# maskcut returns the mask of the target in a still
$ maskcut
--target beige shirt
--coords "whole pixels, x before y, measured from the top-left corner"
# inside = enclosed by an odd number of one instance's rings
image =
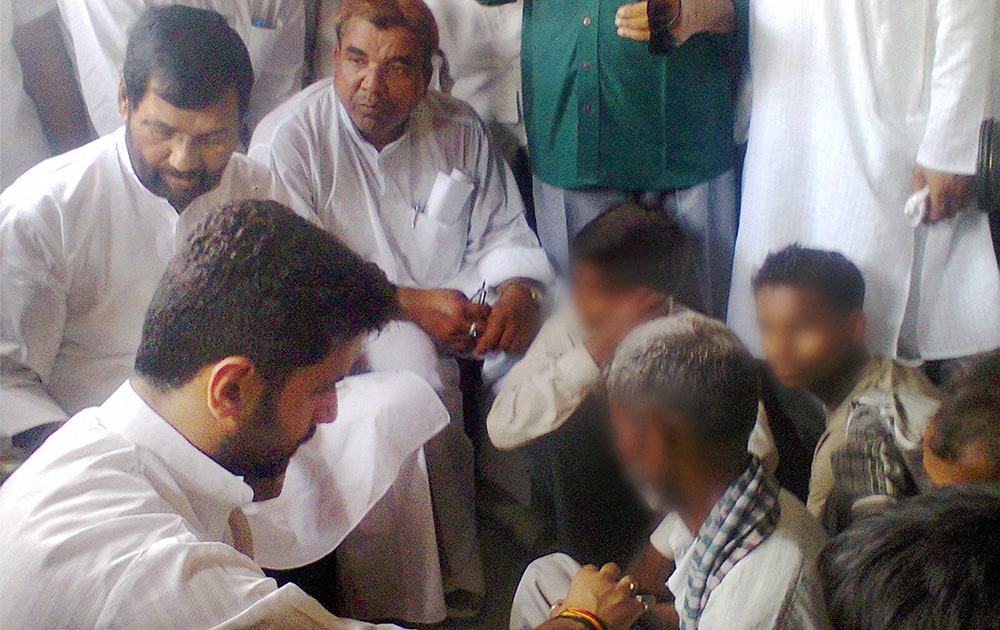
[[[827,500],[834,486],[832,454],[845,443],[846,422],[853,402],[866,392],[873,389],[881,389],[892,392],[895,397],[901,394],[938,399],[938,395],[934,387],[918,368],[907,367],[885,358],[873,358],[863,369],[855,386],[836,408],[827,408],[827,428],[819,440],[814,454],[807,507],[815,517],[821,518]]]

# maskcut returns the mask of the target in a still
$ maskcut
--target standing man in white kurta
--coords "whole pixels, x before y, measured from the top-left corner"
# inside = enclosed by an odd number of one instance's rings
[[[148,7],[178,4],[215,11],[225,16],[230,26],[238,33],[248,49],[256,78],[246,121],[250,130],[265,115],[283,101],[301,89],[305,70],[305,53],[307,22],[306,0],[58,0],[59,8],[66,30],[70,37],[81,87],[94,127],[101,136],[110,133],[121,126],[117,103],[113,97],[114,91],[119,82],[129,31]]]
[[[909,2],[858,0],[761,0],[751,3],[750,19],[753,104],[729,320],[734,329],[758,351],[750,278],[769,253],[796,242],[812,248],[840,251],[861,268],[870,292],[864,308],[869,318],[869,350],[884,356],[929,360],[953,359],[1000,347],[1000,278],[985,215],[967,209],[976,162],[979,129],[990,96],[991,52],[996,35],[997,0],[920,0]],[[929,191],[927,218],[914,226],[903,213],[909,197],[925,188]]]
[[[289,190],[297,211],[316,211],[322,224],[367,259],[377,263],[397,286],[407,323],[386,332],[369,346],[368,359],[373,370],[406,368],[419,372],[441,392],[453,416],[453,426],[428,446],[428,460],[449,589],[459,599],[473,600],[484,592],[475,538],[472,447],[462,430],[454,355],[523,352],[539,327],[539,292],[551,273],[546,257],[527,224],[511,171],[491,148],[485,126],[468,105],[428,89],[439,34],[432,13],[420,0],[354,0],[345,3],[339,15],[334,80],[319,82],[277,109],[259,125],[249,149],[250,158],[267,164]],[[490,307],[477,294],[496,299]]]

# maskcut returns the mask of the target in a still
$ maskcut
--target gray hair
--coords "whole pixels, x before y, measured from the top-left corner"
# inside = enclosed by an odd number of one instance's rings
[[[744,449],[756,420],[760,385],[755,361],[736,335],[719,322],[694,313],[685,314],[657,319],[634,329],[619,345],[606,371],[606,384],[609,400],[632,410],[643,406],[681,414],[689,423],[700,443]]]

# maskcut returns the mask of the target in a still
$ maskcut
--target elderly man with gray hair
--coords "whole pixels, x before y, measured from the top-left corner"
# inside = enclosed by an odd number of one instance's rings
[[[655,320],[633,331],[619,346],[607,370],[606,381],[613,437],[622,463],[636,483],[669,514],[651,537],[651,544],[671,562],[664,576],[673,604],[657,603],[644,594],[646,587],[623,577],[649,611],[649,623],[658,627],[709,630],[717,628],[829,628],[814,562],[824,542],[824,533],[798,500],[781,488],[759,459],[748,453],[747,442],[756,420],[759,391],[755,362],[736,336],[722,325],[693,315]],[[575,600],[566,612],[570,580],[581,567],[568,556],[557,554],[538,559],[528,567],[515,596],[510,628],[518,630],[536,628],[549,619],[567,616],[592,629],[626,630],[636,621],[616,614],[602,619],[600,610],[580,611]],[[607,564],[601,571],[618,571]]]

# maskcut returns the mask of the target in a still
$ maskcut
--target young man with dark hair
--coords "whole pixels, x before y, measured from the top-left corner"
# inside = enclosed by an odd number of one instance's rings
[[[4,279],[0,307],[2,317],[3,435],[14,436],[14,444],[30,450],[71,414],[107,398],[130,372],[140,337],[140,326],[151,296],[177,246],[204,214],[233,201],[286,197],[270,173],[234,152],[253,81],[251,61],[240,39],[219,13],[173,5],[147,11],[136,26],[128,44],[124,75],[118,92],[122,129],[74,151],[46,161],[26,173],[0,195],[0,244],[4,253],[0,265]]]
[[[923,463],[931,482],[938,487],[955,484],[1000,484],[1000,352],[996,352],[979,359],[957,383],[954,392],[946,396],[924,432],[923,449]]]
[[[927,486],[920,463],[920,436],[937,403],[937,393],[920,371],[868,353],[864,343],[866,323],[864,312],[865,284],[859,269],[842,255],[793,245],[769,256],[753,280],[761,345],[769,368],[779,382],[787,388],[803,388],[820,400],[826,411],[826,428],[814,452],[807,507],[832,533],[841,530],[851,519],[852,511],[880,503],[874,499],[912,494]]]
[[[830,542],[820,556],[818,564],[831,622],[839,630],[894,630],[902,628],[936,628],[952,630],[981,630],[1000,626],[1000,497],[984,489],[965,486],[947,488],[922,496],[910,498],[881,512],[860,520]]]
[[[335,619],[293,585],[278,589],[252,560],[253,541],[242,508],[279,494],[292,454],[337,414],[337,384],[355,362],[364,337],[397,313],[393,289],[376,267],[364,262],[336,240],[276,202],[247,201],[211,215],[195,233],[188,247],[172,261],[156,291],[143,327],[135,374],[102,405],[76,414],[0,488],[0,555],[5,570],[0,578],[0,613],[8,627],[316,627],[351,628],[361,625]]]

